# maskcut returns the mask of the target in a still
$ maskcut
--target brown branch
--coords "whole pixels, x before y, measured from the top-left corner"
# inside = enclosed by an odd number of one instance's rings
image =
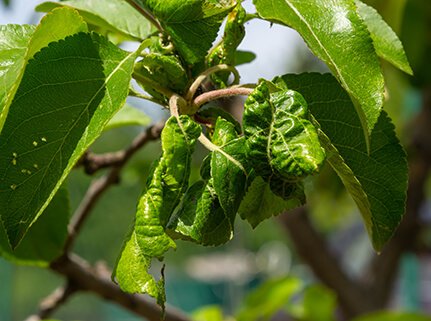
[[[112,167],[111,171],[106,175],[96,180],[92,183],[78,208],[73,216],[68,228],[68,236],[64,248],[64,253],[67,253],[71,249],[78,234],[81,229],[83,224],[100,198],[106,190],[114,184],[118,182],[120,173],[123,168],[131,157],[146,144],[151,141],[158,139],[162,130],[164,123],[161,122],[150,127],[144,132],[135,138],[135,139],[129,147],[123,151],[118,152],[105,158],[99,163],[92,164],[91,168],[95,171],[110,164]]]
[[[117,304],[130,311],[138,315],[146,318],[150,321],[161,321],[161,308],[154,302],[144,296],[135,294],[129,294],[122,291],[117,285],[113,283],[110,277],[111,273],[105,269],[95,269],[82,259],[73,255],[66,255],[49,265],[52,270],[64,276],[72,282],[75,287],[81,291],[88,291],[97,294],[102,298]],[[173,307],[167,306],[165,321],[191,321],[188,317]]]
[[[377,309],[385,306],[389,298],[402,254],[409,250],[414,250],[417,240],[416,236],[419,234],[421,227],[418,217],[419,217],[420,209],[425,200],[425,185],[431,169],[431,141],[429,137],[429,128],[431,128],[431,88],[428,88],[424,93],[423,107],[420,113],[411,125],[410,132],[413,133],[409,151],[410,159],[409,187],[407,196],[406,213],[404,218],[393,238],[387,245],[381,255],[375,257],[371,262],[370,267],[365,276],[369,289],[367,297],[374,304]]]
[[[313,271],[316,276],[327,286],[335,291],[337,294],[340,306],[345,316],[349,319],[362,313],[370,309],[364,302],[363,289],[346,274],[335,257],[330,251],[325,240],[315,229],[312,225],[308,217],[306,208],[302,207],[280,216],[280,220],[288,231],[297,252]]]
[[[27,318],[26,321],[40,321],[48,318],[62,305],[75,293],[77,292],[77,288],[70,282],[68,281],[66,285],[62,287],[56,289],[40,303],[39,311],[34,315]]]

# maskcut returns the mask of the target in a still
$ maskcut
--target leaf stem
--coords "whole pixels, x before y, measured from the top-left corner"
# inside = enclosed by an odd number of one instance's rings
[[[146,100],[154,103],[166,108],[166,105],[160,101],[151,96],[143,94],[138,92],[132,88],[130,88],[129,91],[129,96],[138,98]]]
[[[237,86],[228,88],[210,91],[202,94],[195,98],[192,104],[192,110],[196,111],[203,105],[211,101],[226,97],[242,95],[248,96],[253,90],[252,88],[248,88]]]
[[[164,30],[156,18],[152,16],[152,15],[139,5],[133,0],[126,0],[127,4],[128,3],[134,8],[149,21],[161,32]]]
[[[193,98],[197,90],[204,80],[209,76],[214,73],[221,71],[228,71],[232,72],[235,78],[234,79],[233,84],[238,84],[239,82],[240,76],[238,72],[235,67],[225,64],[219,64],[221,65],[214,66],[206,70],[197,77],[189,88],[189,89],[185,97],[186,101],[190,102]]]
[[[244,172],[247,177],[248,174],[247,172],[241,163],[230,155],[226,153],[223,149],[218,146],[214,144],[202,133],[201,133],[198,139],[201,144],[210,151],[213,152],[215,151],[220,153]]]

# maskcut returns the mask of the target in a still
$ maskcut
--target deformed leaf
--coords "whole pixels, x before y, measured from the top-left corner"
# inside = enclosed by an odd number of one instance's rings
[[[283,190],[284,197],[275,194],[272,190],[281,188],[285,183],[278,181],[273,187],[260,176],[258,176],[251,183],[239,208],[238,212],[242,219],[247,220],[253,228],[257,227],[264,220],[272,217],[286,211],[302,205],[305,201],[305,197],[302,186],[300,183],[294,185],[288,184],[289,190]]]
[[[169,34],[177,50],[189,65],[193,65],[199,62],[203,61],[214,40],[216,39],[219,28],[223,20],[236,3],[232,0],[224,0],[220,1],[206,0],[140,0],[136,1],[152,13],[160,22],[165,31]]]
[[[103,130],[105,131],[125,126],[148,126],[151,122],[151,118],[145,114],[142,110],[141,110],[127,104],[121,108],[108,123]]]
[[[163,280],[156,282],[153,276],[148,271],[153,258],[162,258],[165,252],[171,248],[175,248],[175,243],[166,232],[166,226],[187,188],[190,172],[191,157],[198,137],[202,128],[188,116],[183,115],[178,118],[172,117],[167,121],[161,135],[162,147],[162,154],[152,171],[152,175],[147,184],[147,190],[141,198],[138,205],[134,228],[126,241],[115,268],[114,275],[124,291],[134,293],[147,293],[156,298],[161,305],[164,301],[164,295]]]
[[[208,66],[215,66],[220,64],[235,65],[236,63],[236,50],[242,41],[245,35],[245,29],[244,24],[246,20],[246,12],[240,1],[228,15],[225,23],[224,32],[222,39],[211,51],[207,57],[206,60]],[[212,75],[213,81],[220,87],[226,87],[229,77],[230,72],[223,71]]]
[[[166,55],[158,53],[148,53],[135,65],[135,72],[152,81],[158,84],[162,87],[171,89],[171,90],[180,94],[183,94],[185,89],[189,82],[186,71],[182,65],[178,57],[174,55]],[[142,83],[143,88],[151,94],[154,94],[151,90],[151,86],[146,86],[145,83]]]
[[[67,234],[67,227],[69,220],[70,212],[68,192],[65,188],[60,188],[50,204],[45,210],[40,219],[35,222],[18,247],[12,250],[9,244],[7,236],[0,222],[0,256],[14,263],[22,265],[34,265],[46,267],[51,262],[63,253],[63,248]]]
[[[176,232],[180,238],[188,240],[207,246],[214,246],[224,244],[232,238],[233,232],[233,224],[235,216],[228,216],[221,206],[217,195],[213,186],[213,178],[208,181],[199,181],[190,186],[185,195],[179,208],[175,222],[170,228]]]
[[[315,55],[325,62],[355,102],[355,107],[367,140],[378,119],[384,100],[384,81],[377,55],[373,46],[372,40],[365,24],[357,13],[354,1],[350,0],[337,0],[333,1],[319,0],[304,1],[300,0],[254,0],[258,14],[265,19],[291,27],[299,32]]]
[[[123,51],[96,34],[79,33],[49,45],[34,56],[27,66],[0,136],[0,204],[2,204],[1,217],[12,247],[17,245],[29,227],[39,216],[47,206],[75,164],[88,147],[101,133],[105,125],[124,104],[127,95],[136,54]],[[56,9],[52,14],[59,11],[68,9]]]
[[[375,248],[380,251],[385,243],[391,238],[403,215],[405,210],[408,170],[407,166],[406,155],[395,134],[394,127],[386,113],[382,112],[375,127],[370,135],[370,149],[368,154],[365,140],[361,134],[361,124],[359,119],[353,111],[354,107],[349,97],[330,74],[323,75],[315,74],[286,75],[274,80],[278,86],[284,86],[301,92],[310,104],[311,113],[319,124],[321,129],[320,136],[323,144],[328,154],[328,161],[340,177],[349,192],[357,204],[362,215],[368,232]]]
[[[245,160],[246,154],[244,138],[239,138],[234,124],[220,117],[216,123],[212,140],[213,144],[219,146],[220,150],[214,150],[204,161],[201,169],[202,177],[206,181],[198,181],[188,189],[169,227],[180,237],[205,245],[219,245],[225,243],[231,239],[233,235],[234,222],[240,203],[245,192],[247,177],[246,164]]]
[[[276,175],[290,181],[294,181],[317,172],[325,159],[325,154],[319,142],[316,130],[308,119],[309,115],[307,103],[299,93],[292,90],[284,90],[274,89],[274,92],[270,93],[269,85],[262,81],[248,97],[245,103],[245,110],[243,118],[243,127],[249,150],[249,158],[257,175],[266,178]]]
[[[144,39],[149,35],[155,31],[155,27],[129,4],[125,1],[121,0],[66,0],[68,1],[56,2],[44,2],[36,7],[36,11],[43,12],[48,12],[58,7],[66,7],[78,10],[80,14],[89,24],[97,26],[112,32],[119,32],[125,35],[140,39]]]
[[[355,0],[359,14],[367,26],[373,40],[374,46],[378,55],[392,64],[396,67],[410,75],[413,73],[408,61],[402,44],[395,32],[391,28],[382,18],[378,12],[375,9],[359,0]]]

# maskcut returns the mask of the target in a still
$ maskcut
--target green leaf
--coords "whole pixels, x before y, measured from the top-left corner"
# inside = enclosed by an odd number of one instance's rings
[[[240,310],[237,316],[237,321],[270,320],[273,315],[285,307],[288,303],[302,288],[302,282],[298,279],[292,278],[280,278],[267,281],[261,285],[249,295],[246,297],[244,305]]]
[[[156,298],[161,305],[164,301],[164,295],[163,280],[156,282],[152,275],[148,272],[152,259],[157,258],[161,259],[166,251],[176,246],[174,241],[166,234],[165,227],[187,188],[190,174],[191,157],[198,137],[201,132],[201,127],[188,116],[183,115],[178,118],[173,117],[169,118],[161,134],[162,148],[162,156],[153,171],[151,178],[148,182],[148,189],[140,199],[137,210],[134,229],[129,236],[118,259],[114,274],[123,290],[132,293],[147,293]]]
[[[189,65],[193,65],[204,60],[207,53],[217,36],[218,30],[223,20],[236,3],[232,0],[223,0],[221,1],[207,0],[140,0],[138,2],[146,9],[150,11],[160,22],[163,28],[169,35],[177,50]]]
[[[431,321],[431,317],[422,314],[405,312],[406,313],[398,312],[390,312],[384,311],[386,312],[378,312],[372,313],[368,315],[359,317],[351,321],[407,321],[405,320],[412,321]]]
[[[12,247],[16,246],[31,225],[45,209],[79,158],[101,133],[105,125],[123,105],[127,96],[136,54],[124,52],[98,35],[80,33],[50,45],[39,52],[27,66],[0,137],[0,191],[1,217]]]
[[[12,250],[9,244],[7,236],[3,228],[0,223],[0,256],[14,263],[24,265],[35,265],[45,267],[52,261],[61,255],[63,251],[63,247],[67,236],[67,225],[69,221],[70,213],[68,191],[64,188],[60,188],[50,204],[45,210],[42,217],[33,224],[29,232],[15,250]]]
[[[286,75],[275,80],[278,86],[284,86],[301,92],[309,103],[311,112],[321,127],[320,137],[327,151],[329,162],[341,179],[358,206],[363,218],[374,247],[379,251],[392,236],[404,213],[406,197],[408,170],[407,166],[406,155],[395,134],[394,127],[386,113],[382,112],[375,127],[370,135],[370,149],[368,154],[366,143],[361,131],[361,123],[354,111],[354,107],[348,96],[331,75],[327,74],[303,74],[301,75]]]
[[[242,219],[247,220],[253,228],[257,227],[263,220],[270,218],[286,211],[302,205],[305,201],[305,197],[302,186],[300,184],[294,185],[289,184],[288,186],[294,189],[290,191],[284,190],[284,198],[277,195],[271,189],[270,184],[260,176],[257,176],[252,182],[247,191],[238,211],[238,212]],[[283,185],[277,182],[276,187],[283,187]]]
[[[126,104],[126,105],[121,108],[108,123],[103,130],[106,131],[125,126],[148,126],[151,122],[151,118],[145,114],[142,110],[139,109]]]
[[[36,11],[43,12],[48,12],[57,7],[66,7],[76,9],[80,14],[88,23],[102,28],[112,32],[117,32],[139,39],[144,39],[149,35],[155,31],[155,29],[148,20],[125,1],[121,0],[68,0],[70,1],[54,2],[44,2],[36,7]]]
[[[222,308],[218,306],[208,306],[201,308],[198,310],[193,312],[192,316],[192,320],[195,321],[222,321],[224,320]]]
[[[363,128],[366,137],[368,137],[377,121],[384,102],[384,81],[381,71],[379,61],[374,49],[371,37],[364,23],[357,13],[355,4],[353,0],[337,0],[329,2],[325,0],[313,0],[309,1],[297,0],[254,0],[259,15],[265,19],[289,26],[299,32],[315,55],[325,62],[355,102],[355,107]]]
[[[325,159],[325,154],[319,142],[316,129],[308,119],[309,115],[307,104],[303,97],[297,92],[290,90],[273,89],[270,94],[269,83],[261,82],[248,97],[245,103],[245,109],[243,119],[243,127],[249,150],[249,158],[257,175],[267,178],[275,175],[289,181],[295,181],[317,172]]]
[[[256,59],[256,54],[252,52],[248,51],[243,51],[239,50],[235,52],[235,65],[237,66],[250,63]]]
[[[322,286],[318,285],[314,285],[306,288],[304,292],[303,302],[302,303],[303,309],[301,315],[299,319],[307,320],[320,321],[335,321],[335,313],[337,306],[337,302],[336,295],[328,289]]]
[[[412,75],[413,73],[408,61],[402,44],[395,32],[391,28],[382,18],[378,12],[373,8],[358,0],[355,0],[359,14],[367,26],[372,38],[376,52],[379,56],[391,63],[396,67],[408,74]]]
[[[15,61],[9,70],[1,80],[5,82],[5,86],[0,93],[1,100],[0,101],[0,132],[1,132],[11,104],[23,76],[26,64],[37,52],[50,43],[63,39],[68,36],[81,32],[87,31],[87,26],[80,16],[74,10],[66,9],[57,9],[43,18],[32,34],[30,40],[28,38],[32,32],[32,27],[24,27],[26,30],[19,30],[21,27],[8,27],[16,30],[11,32],[6,31],[4,42],[2,41],[6,46],[7,51],[0,56],[2,66],[7,66],[10,62],[12,58]],[[10,40],[13,50],[9,51],[7,46]],[[23,39],[18,41],[15,37],[21,37],[22,35]],[[18,45],[21,48],[16,51]]]
[[[26,25],[7,25],[5,26],[0,26],[0,81],[2,85],[0,88],[0,130],[1,128],[1,119],[5,118],[8,110],[6,106],[9,99],[9,96],[14,94],[14,86],[19,76],[25,65],[25,58],[27,49],[27,45],[34,31],[34,26]]]

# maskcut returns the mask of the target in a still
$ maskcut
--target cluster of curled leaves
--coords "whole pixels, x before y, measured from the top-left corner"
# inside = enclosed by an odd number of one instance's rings
[[[0,254],[16,262],[45,265],[60,255],[65,237],[69,211],[65,183],[68,175],[83,154],[106,128],[140,118],[129,108],[124,106],[127,95],[137,95],[169,108],[171,113],[161,134],[162,154],[154,164],[138,204],[134,225],[128,234],[114,272],[114,278],[125,291],[151,294],[164,304],[164,278],[158,281],[149,272],[152,260],[160,258],[181,239],[209,246],[221,245],[233,237],[235,219],[238,215],[255,227],[263,220],[306,203],[303,180],[317,174],[325,163],[332,166],[357,204],[375,249],[380,250],[393,234],[404,212],[407,180],[406,158],[389,117],[382,109],[384,101],[384,85],[379,56],[407,73],[412,73],[401,44],[395,34],[374,9],[357,0],[339,0],[328,3],[322,0],[253,0],[258,14],[248,14],[239,1],[187,0],[91,1],[67,0],[42,3],[37,9],[48,13],[36,27],[12,25],[0,27],[0,76],[3,84],[0,90],[0,219]],[[247,90],[237,84],[238,76],[235,65],[252,61],[255,55],[237,49],[245,35],[245,23],[254,17],[294,28],[299,32],[315,55],[327,64],[333,75],[312,73],[280,76],[270,81],[261,79],[248,93],[241,124],[222,109],[198,103],[199,93],[211,88],[217,90]],[[198,141],[208,148],[209,153],[202,162],[199,181],[190,182],[191,159]],[[127,52],[116,46],[126,40],[136,41],[141,44],[136,52]],[[132,77],[149,96],[139,94],[129,88]],[[227,20],[222,39],[211,49],[223,20]],[[230,83],[231,72],[237,77]]]

